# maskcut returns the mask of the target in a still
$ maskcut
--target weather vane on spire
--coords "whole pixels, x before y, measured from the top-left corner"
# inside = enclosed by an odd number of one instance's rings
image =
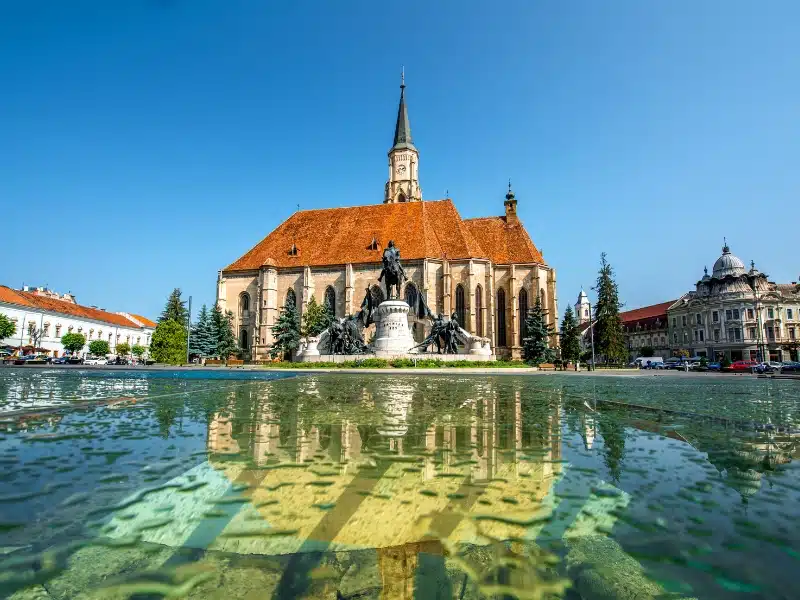
[[[401,65],[401,88],[403,88],[405,87],[404,80],[404,66]]]

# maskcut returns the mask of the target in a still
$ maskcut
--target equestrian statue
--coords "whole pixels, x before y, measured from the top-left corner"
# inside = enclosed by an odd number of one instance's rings
[[[400,252],[395,245],[393,241],[390,240],[387,248],[383,251],[382,262],[383,266],[378,279],[379,282],[385,279],[386,291],[388,301],[393,299],[392,289],[396,289],[396,299],[400,300],[400,292],[402,285],[406,278],[403,268],[400,262]]]

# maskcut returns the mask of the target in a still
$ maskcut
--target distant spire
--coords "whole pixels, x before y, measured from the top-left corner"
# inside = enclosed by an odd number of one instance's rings
[[[515,198],[514,194],[512,190],[511,180],[509,177],[508,186],[508,191],[506,195],[506,200],[511,200]]]
[[[404,81],[404,67],[401,73],[401,92],[393,145],[393,149],[402,149],[406,148],[415,149],[412,141],[411,132],[404,95],[405,84]]]

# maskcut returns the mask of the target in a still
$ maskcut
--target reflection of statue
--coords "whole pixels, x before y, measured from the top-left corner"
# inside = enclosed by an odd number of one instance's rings
[[[395,246],[393,241],[389,241],[388,247],[384,250],[382,259],[383,267],[379,276],[378,281],[382,281],[385,276],[385,282],[388,301],[392,299],[392,289],[396,288],[396,298],[400,300],[400,289],[406,277],[400,261],[400,252]]]

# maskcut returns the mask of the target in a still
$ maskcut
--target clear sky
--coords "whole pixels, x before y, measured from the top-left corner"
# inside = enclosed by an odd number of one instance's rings
[[[3,245],[0,283],[40,285],[75,293],[81,303],[157,316],[173,286],[194,297],[194,305],[214,302],[217,271],[244,253],[296,209],[381,203],[397,106],[400,68],[404,64],[412,132],[419,151],[423,197],[437,200],[448,191],[463,217],[502,214],[507,178],[512,178],[520,215],[548,263],[557,269],[560,310],[593,284],[601,252],[608,252],[627,309],[664,301],[688,291],[719,255],[724,235],[735,253],[781,282],[797,281],[800,172],[800,3],[795,0],[545,1],[496,2],[407,0],[403,2],[246,0],[0,1],[0,198]]]

